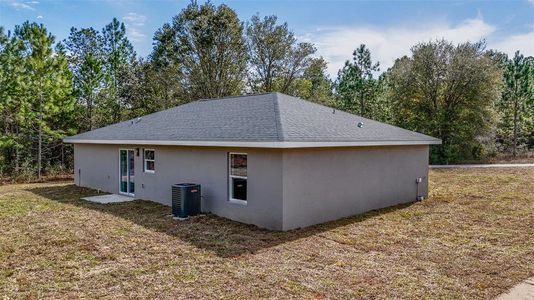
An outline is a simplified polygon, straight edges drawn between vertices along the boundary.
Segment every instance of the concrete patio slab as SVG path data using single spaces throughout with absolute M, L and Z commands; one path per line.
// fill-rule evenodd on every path
M 80 199 L 92 202 L 104 204 L 115 203 L 126 202 L 136 200 L 134 199 L 136 198 L 127 196 L 115 194 L 109 194 L 105 195 L 98 196 L 84 197 Z
M 507 292 L 497 297 L 496 300 L 534 300 L 534 276 L 522 282 L 515 286 Z

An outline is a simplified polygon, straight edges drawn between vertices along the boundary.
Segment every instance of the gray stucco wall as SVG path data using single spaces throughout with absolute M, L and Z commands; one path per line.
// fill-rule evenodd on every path
M 99 189 L 106 192 L 114 193 L 118 193 L 119 177 L 118 178 L 119 169 L 118 160 L 119 158 L 118 147 L 107 145 L 90 145 L 74 144 L 74 168 L 75 184 L 84 187 L 89 187 L 95 189 Z
M 362 213 L 371 210 L 407 202 L 415 201 L 417 197 L 416 177 L 422 177 L 423 181 L 420 185 L 420 195 L 427 197 L 428 189 L 428 146 L 397 146 L 395 147 L 368 147 L 301 149 L 285 150 L 283 156 L 283 196 L 284 200 L 283 229 L 287 230 L 311 225 Z
M 233 220 L 256 225 L 266 228 L 278 230 L 282 230 L 282 152 L 278 150 L 222 148 L 199 147 L 147 146 L 126 145 L 122 146 L 109 145 L 75 144 L 75 183 L 84 186 L 112 193 L 118 193 L 119 149 L 140 149 L 140 155 L 135 157 L 135 197 L 158 202 L 167 205 L 171 205 L 171 184 L 186 182 L 200 183 L 202 187 L 202 209 Z M 246 206 L 228 202 L 228 175 L 227 156 L 229 152 L 242 152 L 248 154 L 248 200 Z M 143 173 L 142 148 L 155 149 L 155 173 Z M 78 173 L 80 169 L 81 183 Z
M 75 144 L 75 184 L 118 194 L 119 149 L 140 149 L 140 155 L 135 157 L 135 197 L 171 205 L 171 184 L 183 182 L 193 182 L 202 184 L 202 210 L 234 220 L 276 230 L 285 230 L 312 225 L 364 212 L 370 210 L 416 200 L 417 192 L 416 177 L 424 177 L 420 187 L 420 195 L 427 196 L 428 158 L 428 146 L 365 147 L 339 148 L 291 149 L 284 150 L 251 148 L 241 149 L 235 148 L 115 145 Z M 228 202 L 228 152 L 243 152 L 248 154 L 248 202 L 246 206 Z M 154 149 L 156 173 L 143 173 L 142 148 Z

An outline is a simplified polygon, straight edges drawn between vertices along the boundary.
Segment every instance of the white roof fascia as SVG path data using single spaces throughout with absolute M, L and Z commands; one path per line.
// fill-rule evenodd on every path
M 81 144 L 93 144 L 134 145 L 157 145 L 180 146 L 196 146 L 219 147 L 235 147 L 258 148 L 305 148 L 328 147 L 343 147 L 366 146 L 384 146 L 407 145 L 420 145 L 441 144 L 441 140 L 415 141 L 353 141 L 341 142 L 285 141 L 199 141 L 176 141 L 154 140 L 108 140 L 86 139 L 71 139 L 65 138 L 64 143 Z

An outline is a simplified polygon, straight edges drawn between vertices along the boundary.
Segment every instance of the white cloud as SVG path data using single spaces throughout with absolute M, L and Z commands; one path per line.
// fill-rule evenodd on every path
M 43 16 L 41 15 L 39 15 L 35 18 L 39 19 L 43 19 Z
M 143 26 L 146 20 L 146 16 L 132 12 L 131 12 L 126 15 L 127 16 L 122 17 L 123 21 L 127 24 L 140 27 Z
M 534 56 L 534 29 L 533 31 L 521 34 L 511 35 L 500 41 L 489 45 L 489 48 L 496 49 L 503 52 L 507 53 L 509 56 L 513 56 L 518 49 L 523 55 L 528 56 Z
M 18 10 L 24 9 L 29 10 L 35 10 L 35 8 L 30 5 L 34 4 L 38 4 L 39 3 L 35 1 L 35 3 L 31 2 L 12 1 L 8 3 L 14 8 Z
M 127 27 L 127 34 L 131 41 L 138 42 L 143 41 L 146 36 L 145 34 L 133 27 L 129 27 L 128 29 Z
M 324 56 L 329 63 L 328 73 L 335 79 L 337 72 L 343 65 L 346 60 L 351 59 L 353 50 L 363 43 L 370 49 L 373 61 L 380 61 L 382 71 L 392 66 L 396 58 L 410 54 L 410 48 L 417 43 L 443 38 L 456 43 L 468 41 L 475 42 L 485 38 L 492 34 L 497 28 L 485 22 L 480 15 L 475 18 L 465 20 L 459 24 L 453 25 L 446 22 L 421 23 L 383 28 L 368 27 L 364 26 L 324 28 L 311 33 L 306 34 L 305 39 L 314 42 L 318 50 L 318 54 Z
M 127 34 L 131 41 L 136 42 L 140 42 L 144 40 L 146 36 L 140 29 L 145 25 L 146 16 L 134 12 L 130 12 L 125 16 L 122 17 L 127 29 Z

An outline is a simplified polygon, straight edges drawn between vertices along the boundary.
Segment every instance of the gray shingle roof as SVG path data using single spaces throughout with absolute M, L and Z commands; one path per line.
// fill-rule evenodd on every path
M 332 144 L 362 145 L 367 144 L 435 144 L 441 141 L 432 137 L 337 110 L 307 101 L 279 93 L 262 94 L 196 101 L 159 112 L 76 135 L 65 139 L 66 142 L 79 143 L 121 143 L 166 144 L 214 145 L 229 146 L 234 142 L 259 146 L 265 144 L 273 147 L 302 144 L 308 147 Z M 359 122 L 363 122 L 362 129 L 357 126 Z

